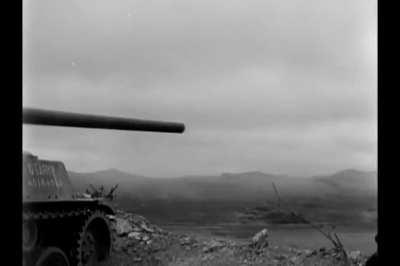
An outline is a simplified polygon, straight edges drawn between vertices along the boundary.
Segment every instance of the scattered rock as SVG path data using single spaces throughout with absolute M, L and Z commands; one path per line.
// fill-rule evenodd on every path
M 349 259 L 356 260 L 360 258 L 361 252 L 357 250 L 358 251 L 351 251 L 348 255 Z
M 198 246 L 197 240 L 190 236 L 185 235 L 181 236 L 179 240 L 179 244 L 184 247 L 185 250 L 190 250 Z
M 199 242 L 196 237 L 189 235 L 183 235 L 167 232 L 151 223 L 145 218 L 141 216 L 117 210 L 116 215 L 112 215 L 108 217 L 115 232 L 115 240 L 113 246 L 114 251 L 129 258 L 130 265 L 198 265 L 191 261 L 187 264 L 182 256 L 186 256 L 192 254 L 198 254 L 197 259 L 202 261 L 201 265 L 216 265 L 214 263 L 222 258 L 232 260 L 232 262 L 239 262 L 244 265 L 344 265 L 344 254 L 338 250 L 323 248 L 312 250 L 278 246 L 270 246 L 268 241 L 269 231 L 265 228 L 254 235 L 249 242 L 245 243 L 222 239 L 212 239 L 208 241 Z M 358 250 L 347 253 L 351 266 L 362 265 L 366 262 L 366 257 Z M 185 255 L 178 255 L 179 253 L 170 252 L 170 246 Z M 159 256 L 164 256 L 163 259 L 171 263 L 164 264 L 160 262 Z
M 138 240 L 142 239 L 141 238 L 141 234 L 138 232 L 132 231 L 134 232 L 130 232 L 128 235 L 128 238 L 134 238 Z
M 141 226 L 141 228 L 148 232 L 152 233 L 155 231 L 153 229 L 148 227 L 145 223 L 142 223 Z
M 203 256 L 201 260 L 204 261 L 210 260 L 214 257 L 210 254 L 205 255 L 204 258 Z
M 311 250 L 307 249 L 306 249 L 302 251 L 306 256 L 311 254 L 313 252 Z
M 267 247 L 268 247 L 269 243 L 268 242 L 268 230 L 264 228 L 253 236 L 253 237 L 250 244 L 251 246 L 257 249 L 261 249 Z
M 276 259 L 280 261 L 288 259 L 288 256 L 285 254 L 279 254 L 275 256 L 275 260 Z
M 205 247 L 204 245 L 203 252 L 206 253 L 213 252 L 221 248 L 226 246 L 226 243 L 223 242 L 218 240 L 212 239 L 212 240 L 208 242 L 204 242 Z
M 122 254 L 125 254 L 132 258 L 136 258 L 133 261 L 146 260 L 149 258 L 155 253 L 161 250 L 165 250 L 168 246 L 171 240 L 171 235 L 165 232 L 158 227 L 152 224 L 142 216 L 117 210 L 116 216 L 109 216 L 110 223 L 115 234 L 115 237 L 113 246 L 113 250 Z
M 107 215 L 107 218 L 112 221 L 115 221 L 116 218 L 115 215 Z
M 298 257 L 297 256 L 290 258 L 290 261 L 289 259 L 290 263 L 295 264 L 296 264 L 296 263 L 298 259 Z
M 122 236 L 127 234 L 132 231 L 132 227 L 128 221 L 124 219 L 118 218 L 116 218 L 114 225 L 115 230 L 118 236 Z

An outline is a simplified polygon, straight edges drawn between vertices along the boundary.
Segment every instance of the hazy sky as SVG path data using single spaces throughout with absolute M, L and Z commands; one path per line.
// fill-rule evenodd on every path
M 377 6 L 376 1 L 358 0 L 286 0 L 227 0 L 223 1 L 209 0 L 194 1 L 184 0 L 113 0 L 24 0 L 23 39 L 24 43 L 23 106 L 79 112 L 162 120 L 182 121 L 187 125 L 184 135 L 30 126 L 24 126 L 24 149 L 45 158 L 63 160 L 69 170 L 86 171 L 116 168 L 134 173 L 155 176 L 173 176 L 191 174 L 218 174 L 222 172 L 257 171 L 295 175 L 309 175 L 333 172 L 344 168 L 375 169 L 377 153 Z

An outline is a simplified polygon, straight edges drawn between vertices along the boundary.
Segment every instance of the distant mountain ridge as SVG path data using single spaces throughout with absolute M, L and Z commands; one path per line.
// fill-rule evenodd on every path
M 91 184 L 96 186 L 103 185 L 110 188 L 112 185 L 119 184 L 119 191 L 122 193 L 132 194 L 139 198 L 146 199 L 176 199 L 178 198 L 200 200 L 204 199 L 233 200 L 240 197 L 242 200 L 264 198 L 275 194 L 272 188 L 272 183 L 276 184 L 280 191 L 285 194 L 294 196 L 299 195 L 316 195 L 350 193 L 357 193 L 376 194 L 376 179 L 377 175 L 376 171 L 363 171 L 352 169 L 343 170 L 330 175 L 309 177 L 305 178 L 295 178 L 284 175 L 267 174 L 259 171 L 239 173 L 223 173 L 218 176 L 187 176 L 171 178 L 155 178 L 132 174 L 115 169 L 108 169 L 89 173 L 69 172 L 72 182 L 77 190 L 84 191 Z
M 119 207 L 145 216 L 152 220 L 162 223 L 209 223 L 207 224 L 238 222 L 244 214 L 258 206 L 263 206 L 277 202 L 277 197 L 272 184 L 275 184 L 282 199 L 287 204 L 303 213 L 308 217 L 316 221 L 352 224 L 354 225 L 367 224 L 372 225 L 376 224 L 376 204 L 377 200 L 376 177 L 376 171 L 343 170 L 332 174 L 303 178 L 296 178 L 288 176 L 264 173 L 257 171 L 241 173 L 225 173 L 213 176 L 187 176 L 172 178 L 153 178 L 130 174 L 116 169 L 109 169 L 90 173 L 82 173 L 70 172 L 71 181 L 77 190 L 83 192 L 92 184 L 96 186 L 104 185 L 107 191 L 113 185 L 118 184 L 116 203 Z
M 352 190 L 369 191 L 373 191 L 377 189 L 377 171 L 362 171 L 354 169 L 347 169 L 334 173 L 336 174 L 326 176 L 314 177 L 315 180 L 326 183 L 339 189 Z

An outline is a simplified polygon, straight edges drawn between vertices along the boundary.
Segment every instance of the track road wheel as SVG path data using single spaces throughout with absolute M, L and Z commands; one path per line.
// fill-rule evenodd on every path
M 68 266 L 70 265 L 66 255 L 65 254 L 62 250 L 56 247 L 49 247 L 45 249 L 44 249 L 40 255 L 40 256 L 35 265 L 36 266 Z
M 91 266 L 96 265 L 100 262 L 108 258 L 110 254 L 112 241 L 111 236 L 111 232 L 109 224 L 105 214 L 99 211 L 96 211 L 89 216 L 84 222 L 78 237 L 77 243 L 76 256 L 78 266 Z
M 37 223 L 33 220 L 24 220 L 22 225 L 23 239 L 23 251 L 27 252 L 31 251 L 37 246 L 38 240 L 38 230 Z

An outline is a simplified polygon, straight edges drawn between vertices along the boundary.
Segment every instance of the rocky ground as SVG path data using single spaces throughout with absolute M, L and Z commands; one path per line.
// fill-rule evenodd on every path
M 316 250 L 298 249 L 275 246 L 268 242 L 268 230 L 264 229 L 255 234 L 253 238 L 246 242 L 223 238 L 213 238 L 182 234 L 168 232 L 151 223 L 143 217 L 135 214 L 118 211 L 115 216 L 110 217 L 114 235 L 114 243 L 112 257 L 102 266 L 149 265 L 221 265 L 299 265 L 364 265 L 367 257 L 358 251 L 352 251 L 344 253 L 334 249 L 322 247 Z

